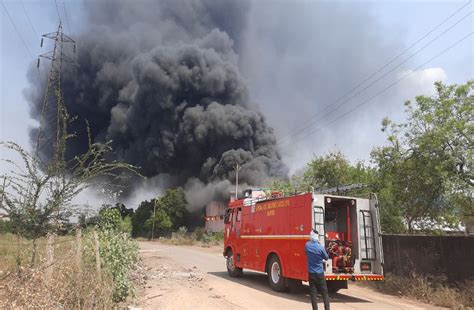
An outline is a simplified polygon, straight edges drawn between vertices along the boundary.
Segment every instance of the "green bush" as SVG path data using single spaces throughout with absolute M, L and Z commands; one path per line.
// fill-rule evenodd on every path
M 129 271 L 138 260 L 138 244 L 125 233 L 114 230 L 102 230 L 99 232 L 100 248 L 100 255 L 106 268 L 111 274 L 114 284 L 114 288 L 113 295 L 114 301 L 121 301 L 134 292 L 134 288 L 129 276 Z
M 13 231 L 11 223 L 9 220 L 0 220 L 0 234 L 12 233 Z
M 134 289 L 133 284 L 129 277 L 129 270 L 135 265 L 138 260 L 138 245 L 135 241 L 131 239 L 130 233 L 131 229 L 131 222 L 130 218 L 122 220 L 119 211 L 115 209 L 107 209 L 100 212 L 98 221 L 99 225 L 100 255 L 106 270 L 110 273 L 114 283 L 113 298 L 115 302 L 123 301 L 128 296 L 134 293 Z
M 183 226 L 181 226 L 176 233 L 177 236 L 180 237 L 184 238 L 185 237 L 188 230 L 187 227 Z
M 203 227 L 197 227 L 193 232 L 191 235 L 191 238 L 196 241 L 202 241 L 203 236 L 205 233 L 205 228 Z
M 120 222 L 120 231 L 125 232 L 123 233 L 131 234 L 132 232 L 132 221 L 130 216 L 125 216 Z
M 117 230 L 120 228 L 121 222 L 121 217 L 120 212 L 116 209 L 106 208 L 108 209 L 104 209 L 99 212 L 98 221 L 98 225 L 101 230 L 109 230 L 107 229 Z

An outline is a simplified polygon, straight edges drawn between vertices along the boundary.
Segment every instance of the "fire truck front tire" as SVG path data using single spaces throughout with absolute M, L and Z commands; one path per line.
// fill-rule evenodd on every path
M 242 268 L 236 267 L 234 263 L 234 256 L 232 251 L 230 251 L 227 253 L 226 262 L 227 269 L 229 276 L 234 277 L 238 277 L 242 276 L 243 270 L 242 272 Z
M 286 279 L 283 277 L 282 272 L 282 268 L 281 263 L 277 255 L 273 255 L 270 259 L 267 274 L 268 272 L 269 283 L 272 289 L 275 291 L 281 292 L 286 291 L 287 287 L 286 286 Z

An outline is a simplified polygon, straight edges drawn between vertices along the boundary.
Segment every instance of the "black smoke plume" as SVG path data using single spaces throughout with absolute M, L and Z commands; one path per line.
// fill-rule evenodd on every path
M 173 185 L 186 185 L 196 189 L 196 182 L 223 184 L 222 181 L 234 177 L 234 166 L 238 163 L 242 168 L 239 174 L 242 182 L 258 185 L 273 177 L 285 177 L 287 172 L 276 146 L 275 135 L 263 116 L 250 101 L 246 84 L 238 69 L 238 46 L 241 40 L 241 31 L 248 9 L 246 1 L 86 1 L 87 29 L 77 37 L 77 67 L 65 66 L 62 77 L 62 87 L 65 104 L 69 114 L 78 118 L 69 129 L 79 135 L 69 143 L 66 156 L 70 158 L 85 151 L 87 144 L 85 121 L 89 123 L 93 141 L 111 141 L 118 160 L 141 167 L 141 173 L 148 177 L 164 174 L 171 176 Z M 35 81 L 30 90 L 33 117 L 39 120 L 43 94 Z M 52 158 L 52 146 L 41 150 L 44 157 Z M 45 137 L 54 136 L 54 121 L 46 130 Z M 34 129 L 31 136 L 37 136 Z

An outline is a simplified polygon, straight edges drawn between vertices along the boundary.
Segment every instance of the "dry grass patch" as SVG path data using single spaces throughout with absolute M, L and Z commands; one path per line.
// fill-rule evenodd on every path
M 367 285 L 386 294 L 404 296 L 437 306 L 446 307 L 453 309 L 470 309 L 474 308 L 474 281 L 469 281 L 455 285 L 448 285 L 443 277 L 431 277 L 421 276 L 413 273 L 408 277 L 402 277 L 390 274 L 387 274 L 384 281 L 367 282 Z

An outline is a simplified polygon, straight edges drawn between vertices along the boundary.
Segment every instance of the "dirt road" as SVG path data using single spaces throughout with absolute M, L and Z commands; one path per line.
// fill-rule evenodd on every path
M 186 246 L 173 246 L 147 242 L 140 243 L 141 253 L 146 268 L 147 284 L 144 292 L 141 292 L 141 296 L 138 306 L 144 309 L 293 309 L 311 309 L 307 286 L 300 294 L 274 292 L 269 287 L 266 275 L 260 273 L 245 271 L 243 278 L 230 278 L 227 274 L 225 267 L 225 261 L 219 248 L 205 248 Z M 331 309 L 432 309 L 435 307 L 377 293 L 369 289 L 351 284 L 349 290 L 342 290 L 338 293 L 331 296 Z M 321 302 L 320 309 L 324 308 Z

